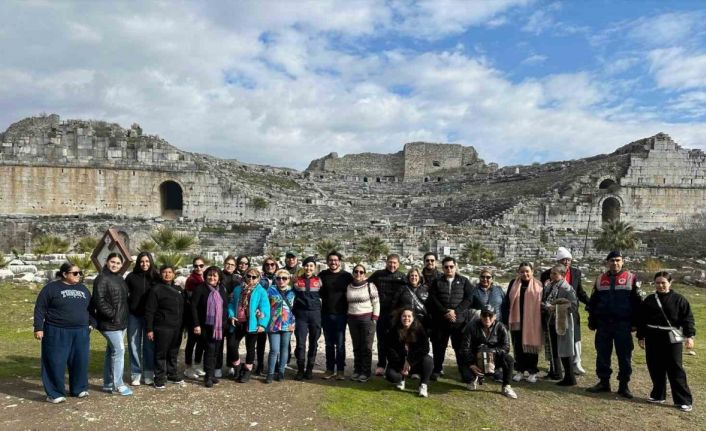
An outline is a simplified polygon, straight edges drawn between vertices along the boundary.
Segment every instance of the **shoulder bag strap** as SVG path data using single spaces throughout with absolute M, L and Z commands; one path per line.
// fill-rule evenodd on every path
M 663 309 L 661 302 L 657 294 L 656 293 L 654 294 L 656 302 L 660 309 L 667 322 L 670 329 L 673 329 L 672 325 Z

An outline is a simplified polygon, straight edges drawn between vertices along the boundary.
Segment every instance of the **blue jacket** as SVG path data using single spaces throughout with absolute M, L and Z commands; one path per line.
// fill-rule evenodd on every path
M 251 333 L 257 332 L 257 328 L 261 327 L 266 330 L 269 322 L 270 314 L 270 306 L 267 293 L 262 284 L 258 284 L 252 291 L 248 309 L 247 326 L 247 331 Z M 242 285 L 239 285 L 234 288 L 233 297 L 228 306 L 228 315 L 229 319 L 236 317 L 239 302 L 242 291 Z M 256 313 L 259 309 L 261 317 L 257 318 Z

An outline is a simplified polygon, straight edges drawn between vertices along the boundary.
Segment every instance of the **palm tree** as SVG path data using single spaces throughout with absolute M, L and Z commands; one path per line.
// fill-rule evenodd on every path
M 35 238 L 34 240 L 33 253 L 40 255 L 56 253 L 66 253 L 69 249 L 69 242 L 60 238 L 60 237 L 53 235 L 42 235 Z
M 97 238 L 89 236 L 81 237 L 75 246 L 74 245 L 74 250 L 79 253 L 92 253 L 95 248 L 98 242 Z
M 494 261 L 495 257 L 491 250 L 487 249 L 484 245 L 479 242 L 469 242 L 464 246 L 460 256 L 462 261 L 476 265 L 484 265 L 492 263 Z
M 362 255 L 366 257 L 366 262 L 372 263 L 376 261 L 383 255 L 387 255 L 389 252 L 389 248 L 385 242 L 379 237 L 370 236 L 370 237 L 363 238 L 359 246 L 359 251 Z
M 337 241 L 328 239 L 320 240 L 316 245 L 316 250 L 319 256 L 324 257 L 330 252 L 339 248 L 339 245 Z
M 616 220 L 603 224 L 600 236 L 595 240 L 594 245 L 595 248 L 600 251 L 621 250 L 626 250 L 635 249 L 637 245 L 637 240 L 634 229 L 629 223 Z

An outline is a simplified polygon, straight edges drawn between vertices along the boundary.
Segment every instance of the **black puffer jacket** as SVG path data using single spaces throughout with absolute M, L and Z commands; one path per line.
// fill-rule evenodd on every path
M 508 331 L 504 324 L 496 320 L 490 329 L 488 337 L 483 330 L 482 321 L 476 317 L 467 324 L 463 331 L 460 350 L 461 358 L 464 364 L 472 364 L 476 362 L 475 358 L 480 348 L 480 346 L 484 344 L 496 353 L 509 353 L 510 349 L 510 336 Z
M 104 269 L 101 273 L 95 280 L 93 285 L 92 306 L 97 322 L 97 329 L 104 331 L 110 331 L 123 330 L 127 328 L 128 316 L 128 290 L 126 282 L 121 275 L 112 273 L 108 269 Z
M 421 325 L 416 325 L 415 336 L 415 341 L 409 345 L 409 350 L 405 345 L 404 341 L 399 338 L 399 326 L 394 326 L 388 333 L 388 352 L 387 356 L 388 364 L 392 369 L 399 370 L 404 366 L 405 359 L 412 367 L 424 359 L 425 356 L 429 354 L 429 339 L 424 329 Z
M 472 287 L 469 280 L 466 277 L 456 274 L 453 280 L 449 283 L 446 278 L 442 278 L 436 279 L 429 289 L 429 296 L 427 301 L 427 305 L 434 321 L 443 323 L 445 315 L 449 309 L 454 310 L 456 314 L 456 322 L 450 326 L 459 326 L 467 321 L 470 317 L 469 311 L 472 299 Z

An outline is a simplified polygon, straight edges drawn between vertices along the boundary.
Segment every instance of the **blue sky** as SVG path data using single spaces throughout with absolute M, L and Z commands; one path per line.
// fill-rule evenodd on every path
M 474 146 L 484 160 L 502 165 L 579 158 L 612 151 L 629 142 L 665 131 L 684 147 L 706 149 L 706 6 L 703 2 L 625 1 L 544 1 L 522 0 L 473 1 L 311 1 L 171 2 L 0 2 L 0 53 L 0 128 L 40 112 L 54 112 L 65 118 L 101 119 L 127 126 L 138 122 L 146 133 L 157 134 L 183 149 L 249 162 L 305 169 L 309 161 L 334 151 L 340 154 L 368 151 L 385 153 L 398 152 L 407 141 L 448 142 Z

